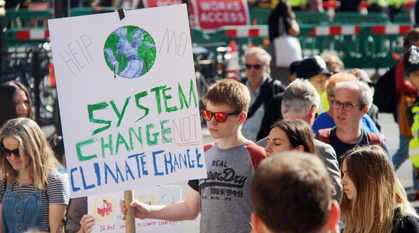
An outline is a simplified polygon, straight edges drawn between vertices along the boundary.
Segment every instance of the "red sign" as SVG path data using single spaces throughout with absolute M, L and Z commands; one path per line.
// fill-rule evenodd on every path
M 148 8 L 162 6 L 166 6 L 170 5 L 181 4 L 182 2 L 182 0 L 144 0 L 145 9 L 146 8 Z
M 196 20 L 194 8 L 193 4 L 195 4 L 189 0 L 189 8 L 188 6 L 189 14 L 189 19 L 190 27 L 193 28 L 191 27 L 196 27 L 198 26 L 196 22 Z
M 210 31 L 214 31 L 223 26 L 249 25 L 249 13 L 247 3 L 245 0 L 189 0 L 194 10 L 194 14 L 196 26 L 201 28 L 203 30 Z
M 170 5 L 181 4 L 182 2 L 182 0 L 144 0 L 145 9 L 146 8 L 157 7 L 162 6 L 166 6 Z M 195 18 L 193 8 L 192 6 L 189 6 L 189 13 L 190 25 L 191 27 L 195 27 L 196 26 L 195 22 Z

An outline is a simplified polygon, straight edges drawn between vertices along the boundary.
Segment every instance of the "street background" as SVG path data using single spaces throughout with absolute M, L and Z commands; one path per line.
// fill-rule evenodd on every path
M 61 132 L 57 116 L 55 78 L 48 27 L 48 19 L 111 12 L 119 8 L 127 10 L 142 7 L 156 7 L 163 3 L 169 5 L 184 2 L 179 0 L 110 1 L 106 0 L 95 1 L 87 0 L 64 1 L 40 0 L 7 1 L 7 2 L 21 5 L 5 9 L 5 0 L 0 0 L 0 62 L 0 84 L 10 80 L 20 81 L 32 89 L 32 102 L 35 110 L 35 118 L 42 127 L 48 138 L 56 132 Z M 342 72 L 354 67 L 366 69 L 371 79 L 375 81 L 386 72 L 384 67 L 393 67 L 403 52 L 401 37 L 414 27 L 409 14 L 416 0 L 410 0 L 405 3 L 400 14 L 390 17 L 388 7 L 383 8 L 384 13 L 368 12 L 368 1 L 362 1 L 360 8 L 361 12 L 337 12 L 333 10 L 340 1 L 322 1 L 327 12 L 296 11 L 296 20 L 300 27 L 299 39 L 304 56 L 320 55 L 323 51 L 334 51 L 348 68 Z M 194 57 L 198 94 L 202 95 L 215 80 L 227 77 L 227 69 L 244 72 L 244 64 L 237 68 L 232 60 L 240 64 L 236 59 L 243 57 L 243 53 L 251 44 L 266 47 L 269 42 L 267 17 L 270 11 L 271 4 L 277 4 L 277 1 L 233 0 L 219 0 L 220 7 L 224 2 L 239 4 L 241 12 L 223 11 L 216 6 L 196 11 L 194 7 L 202 4 L 210 5 L 214 0 L 189 0 L 191 34 L 194 47 Z M 399 130 L 391 114 L 380 114 L 380 123 L 391 153 L 397 152 L 399 141 Z M 200 19 L 207 19 L 209 14 L 246 14 L 240 25 L 234 27 L 225 22 L 221 25 L 210 25 L 216 31 L 209 33 L 202 29 L 212 29 L 209 27 L 205 28 Z M 407 191 L 414 207 L 419 207 L 419 202 L 414 201 L 415 192 L 412 188 L 412 163 L 408 160 L 397 170 L 397 175 Z M 200 217 L 194 220 L 182 222 L 182 232 L 192 233 L 199 232 Z M 172 184 L 181 186 L 183 199 L 187 198 L 189 189 L 186 176 L 185 181 Z M 203 144 L 214 141 L 204 125 L 202 131 Z M 133 2 L 145 4 L 139 7 Z M 57 121 L 57 129 L 52 125 Z M 335 3 L 335 7 L 326 3 Z M 378 74 L 374 68 L 380 68 Z M 102 4 L 94 7 L 98 2 Z

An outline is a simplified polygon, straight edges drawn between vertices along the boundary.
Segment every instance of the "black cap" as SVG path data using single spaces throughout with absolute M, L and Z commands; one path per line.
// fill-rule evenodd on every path
M 297 60 L 299 61 L 295 61 L 290 64 L 289 68 L 289 72 L 291 75 L 295 73 L 297 70 L 298 65 L 301 63 L 301 60 Z
M 419 54 L 418 49 L 416 46 L 412 45 L 408 51 L 404 56 L 404 67 L 406 75 L 407 75 L 412 72 L 419 70 Z
M 306 58 L 298 65 L 297 70 L 297 78 L 309 79 L 314 76 L 317 75 L 321 74 L 332 75 L 333 73 L 328 70 L 325 62 L 321 57 L 316 55 L 316 56 Z

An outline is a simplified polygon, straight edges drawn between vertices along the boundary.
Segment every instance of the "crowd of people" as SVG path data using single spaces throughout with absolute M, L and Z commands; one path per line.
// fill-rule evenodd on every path
M 288 67 L 276 67 L 272 51 L 257 47 L 249 48 L 245 55 L 246 77 L 240 80 L 222 79 L 213 84 L 202 98 L 205 108 L 200 111 L 215 142 L 204 146 L 207 173 L 223 174 L 225 167 L 211 166 L 212 161 L 222 161 L 237 174 L 244 178 L 243 183 L 232 188 L 240 194 L 225 201 L 215 197 L 212 187 L 223 186 L 222 182 L 209 183 L 205 178 L 187 181 L 190 189 L 186 200 L 169 205 L 149 205 L 135 200 L 128 206 L 121 200 L 121 211 L 124 216 L 128 208 L 135 208 L 135 218 L 176 221 L 193 220 L 201 213 L 200 232 L 349 232 L 408 232 L 419 233 L 419 217 L 408 201 L 403 187 L 394 173 L 410 155 L 414 168 L 413 178 L 416 188 L 419 171 L 419 97 L 419 33 L 419 29 L 414 29 L 405 36 L 405 55 L 396 65 L 395 85 L 400 98 L 395 114 L 400 127 L 400 147 L 394 156 L 390 153 L 378 119 L 379 109 L 372 103 L 374 92 L 371 80 L 363 69 L 354 69 L 344 74 L 344 65 L 337 56 L 329 53 L 309 57 L 294 62 Z M 95 222 L 94 216 L 87 214 L 87 197 L 70 199 L 63 138 L 57 135 L 48 140 L 33 118 L 30 91 L 23 85 L 14 81 L 0 85 L 0 219 L 0 233 L 24 232 L 34 229 L 44 232 L 90 233 Z M 295 24 L 290 4 L 285 4 L 286 9 L 278 12 L 290 36 L 298 34 L 299 28 Z
M 171 205 L 158 205 L 150 206 L 135 200 L 129 206 L 135 210 L 135 217 L 142 219 L 148 218 L 180 221 L 194 218 L 201 212 L 200 232 L 207 232 L 419 232 L 419 217 L 408 201 L 404 189 L 394 173 L 393 158 L 379 129 L 378 110 L 372 103 L 374 93 L 371 81 L 365 71 L 358 68 L 342 74 L 343 63 L 328 53 L 324 60 L 321 56 L 309 57 L 290 65 L 290 74 L 296 73 L 296 78 L 291 76 L 284 92 L 281 87 L 285 86 L 278 76 L 270 75 L 271 55 L 261 47 L 249 48 L 246 54 L 246 77 L 239 82 L 232 80 L 218 80 L 203 98 L 206 108 L 202 111 L 209 131 L 216 142 L 205 146 L 206 162 L 211 173 L 222 172 L 219 168 L 210 165 L 213 159 L 224 160 L 234 165 L 234 170 L 248 177 L 253 176 L 252 181 L 237 189 L 244 195 L 225 203 L 211 197 L 211 190 L 207 189 L 206 179 L 192 180 L 188 183 L 191 188 L 187 200 Z M 419 90 L 419 51 L 415 46 L 410 46 L 403 60 L 406 81 Z M 417 130 L 416 107 L 419 101 L 413 101 L 410 114 L 412 130 Z M 411 153 L 413 164 L 417 166 L 419 155 Z M 411 142 L 409 148 L 414 151 L 413 145 L 418 145 L 416 136 Z M 121 211 L 125 215 L 127 206 L 121 201 Z M 262 129 L 267 122 L 270 130 Z
M 148 205 L 135 200 L 129 206 L 135 209 L 135 217 L 142 219 L 150 218 L 176 221 L 193 219 L 201 212 L 200 232 L 393 232 L 419 232 L 419 217 L 408 201 L 403 187 L 396 177 L 393 158 L 379 129 L 377 111 L 371 111 L 373 92 L 371 82 L 365 71 L 358 69 L 352 70 L 348 73 L 341 73 L 336 61 L 329 71 L 326 61 L 319 56 L 309 57 L 290 66 L 290 74 L 296 73 L 296 78 L 291 77 L 285 90 L 281 91 L 282 82 L 269 74 L 270 54 L 262 48 L 255 47 L 249 49 L 245 56 L 247 77 L 239 82 L 227 79 L 217 81 L 203 98 L 206 107 L 202 112 L 210 133 L 217 142 L 205 145 L 206 162 L 210 173 L 222 172 L 219 167 L 210 166 L 212 160 L 229 161 L 235 171 L 254 179 L 236 190 L 244 194 L 226 203 L 210 198 L 212 194 L 205 179 L 189 180 L 190 191 L 186 200 L 172 205 Z M 419 52 L 413 45 L 405 55 L 404 63 L 407 79 L 415 88 L 419 78 Z M 261 135 L 264 125 L 266 119 L 270 119 L 268 135 Z M 121 201 L 121 211 L 125 215 L 127 206 Z M 413 120 L 412 130 L 416 129 L 417 120 Z M 412 120 L 417 110 L 412 107 Z M 258 120 L 252 120 L 256 115 L 258 111 Z

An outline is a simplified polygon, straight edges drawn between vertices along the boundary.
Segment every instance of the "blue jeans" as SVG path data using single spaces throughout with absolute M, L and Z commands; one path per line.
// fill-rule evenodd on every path
M 409 151 L 409 143 L 411 139 L 408 137 L 404 136 L 400 134 L 399 139 L 400 137 L 399 148 L 395 154 L 392 157 L 394 168 L 396 171 L 400 166 L 401 164 L 409 158 L 408 149 Z
M 395 171 L 396 170 L 401 166 L 401 164 L 409 158 L 409 154 L 408 154 L 410 138 L 402 135 L 400 135 L 400 139 L 399 148 L 392 158 L 394 167 Z M 413 172 L 412 180 L 413 178 L 413 186 L 415 190 L 419 190 L 419 183 L 417 179 L 416 181 L 416 176 L 413 171 L 412 174 Z

